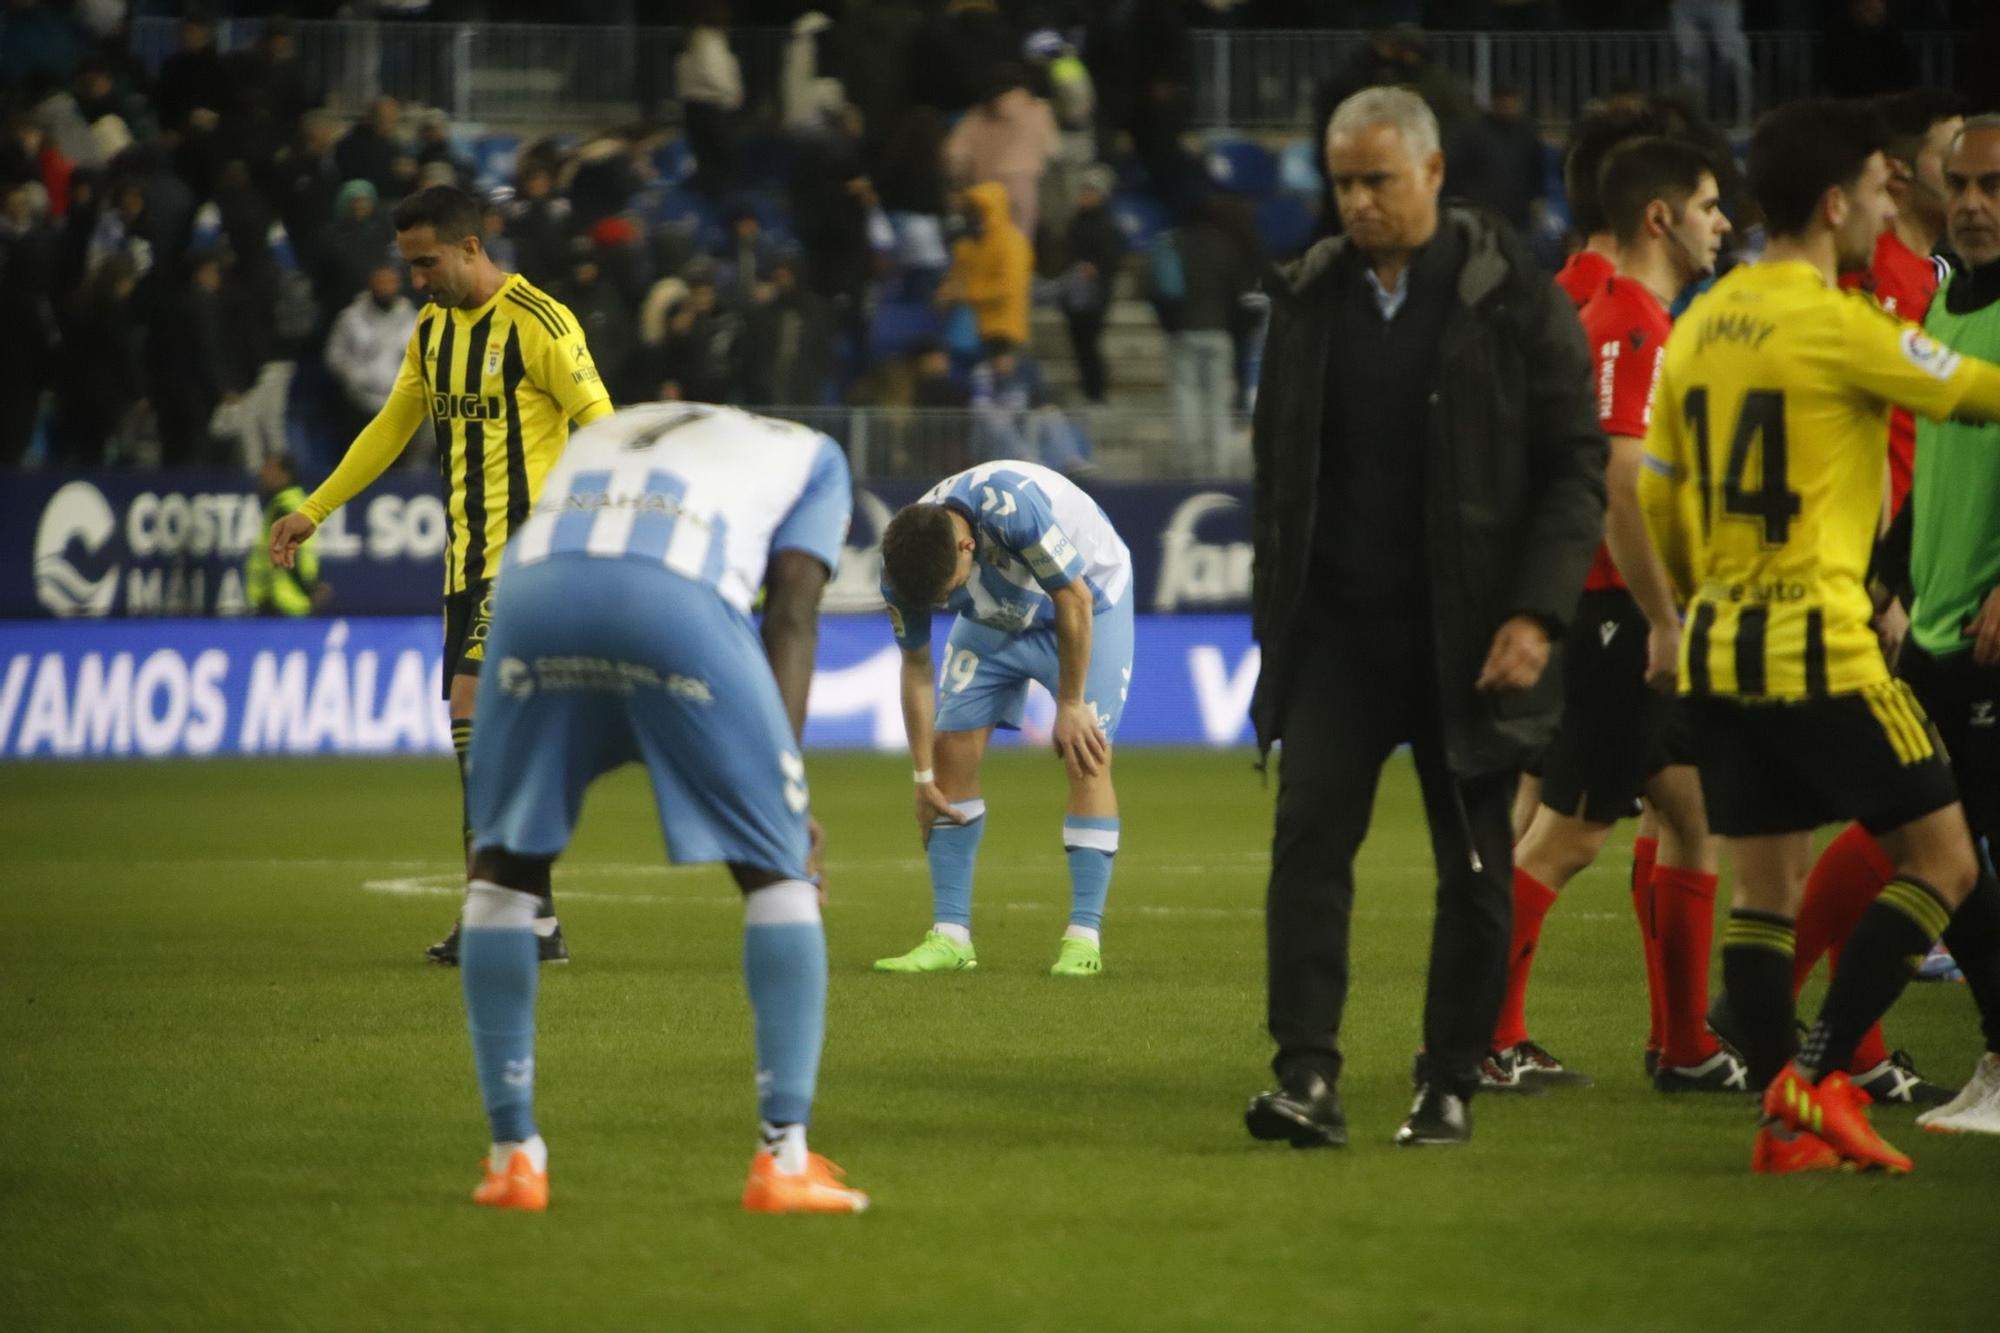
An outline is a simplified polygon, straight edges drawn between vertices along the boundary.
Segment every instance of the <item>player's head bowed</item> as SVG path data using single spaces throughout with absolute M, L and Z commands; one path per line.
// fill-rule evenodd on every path
M 961 533 L 962 522 L 944 504 L 910 504 L 895 515 L 882 533 L 882 554 L 885 578 L 899 596 L 915 606 L 938 606 L 967 578 L 973 544 L 969 536 Z

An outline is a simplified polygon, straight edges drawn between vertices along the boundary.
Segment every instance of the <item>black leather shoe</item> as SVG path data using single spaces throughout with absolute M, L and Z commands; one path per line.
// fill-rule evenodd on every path
M 1340 1101 L 1332 1084 L 1321 1073 L 1308 1069 L 1293 1069 L 1281 1077 L 1279 1090 L 1262 1092 L 1253 1097 L 1245 1111 L 1245 1126 L 1254 1138 L 1267 1141 L 1285 1140 L 1295 1148 L 1340 1147 L 1347 1144 L 1347 1127 Z
M 1471 1133 L 1469 1111 L 1465 1100 L 1436 1082 L 1421 1083 L 1410 1115 L 1396 1133 L 1394 1141 L 1397 1146 L 1412 1147 L 1459 1145 L 1469 1141 Z
M 443 939 L 427 947 L 425 953 L 428 960 L 434 964 L 453 967 L 460 965 L 460 945 L 462 924 L 455 922 L 451 932 Z M 537 937 L 537 956 L 540 963 L 567 963 L 570 957 L 559 923 L 551 932 Z
M 461 924 L 455 921 L 449 935 L 425 948 L 425 955 L 428 961 L 434 964 L 456 968 L 459 964 Z

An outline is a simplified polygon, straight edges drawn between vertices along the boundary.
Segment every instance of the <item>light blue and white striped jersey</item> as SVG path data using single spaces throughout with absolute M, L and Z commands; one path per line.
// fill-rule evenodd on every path
M 769 556 L 786 548 L 804 551 L 836 570 L 851 517 L 852 491 L 847 461 L 832 440 L 808 427 L 731 408 L 692 404 L 654 404 L 623 409 L 573 434 L 546 480 L 531 516 L 509 543 L 502 569 L 535 564 L 555 556 L 591 556 L 651 562 L 714 587 L 727 602 L 747 614 L 763 582 Z
M 977 547 L 968 583 L 950 593 L 942 609 L 995 629 L 1015 633 L 1054 625 L 1053 592 L 1081 579 L 1091 588 L 1094 612 L 1104 612 L 1129 593 L 1132 577 L 1129 551 L 1096 501 L 1060 474 L 1034 463 L 1001 459 L 946 478 L 922 497 L 918 503 L 945 504 L 969 521 Z M 882 589 L 899 645 L 907 649 L 929 645 L 931 608 L 911 605 L 896 596 L 885 578 Z

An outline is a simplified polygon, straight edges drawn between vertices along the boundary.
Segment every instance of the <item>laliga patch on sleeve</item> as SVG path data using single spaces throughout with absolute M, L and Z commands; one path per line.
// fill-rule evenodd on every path
M 1901 350 L 1912 365 L 1941 381 L 1949 380 L 1960 366 L 1960 355 L 1932 339 L 1915 327 L 1904 329 L 1900 338 Z
M 1076 557 L 1076 551 L 1064 532 L 1059 527 L 1051 526 L 1036 542 L 1022 553 L 1036 575 L 1042 578 L 1053 578 L 1062 574 Z

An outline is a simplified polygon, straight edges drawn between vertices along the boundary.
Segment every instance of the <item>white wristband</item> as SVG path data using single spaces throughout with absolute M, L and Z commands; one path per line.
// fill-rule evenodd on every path
M 935 780 L 935 773 L 933 768 L 913 770 L 913 780 L 916 785 L 931 785 Z

